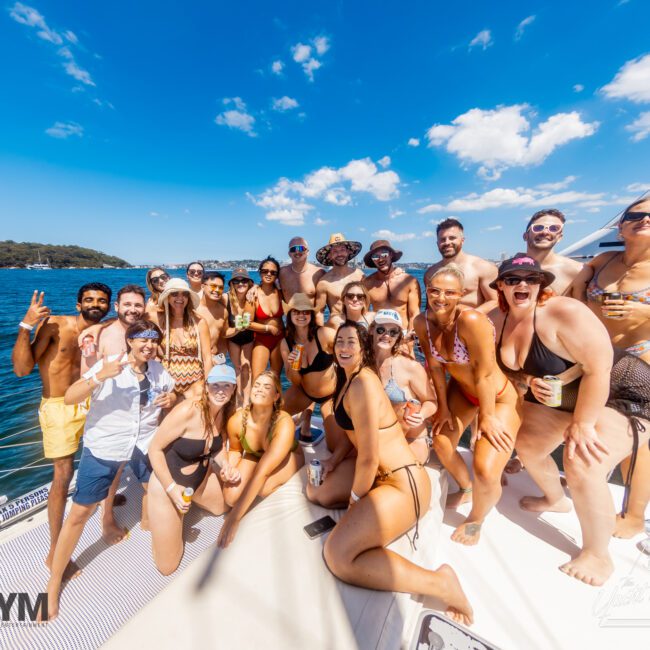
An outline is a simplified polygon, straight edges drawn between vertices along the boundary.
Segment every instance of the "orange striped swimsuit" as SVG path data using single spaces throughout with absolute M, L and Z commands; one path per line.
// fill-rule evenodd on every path
M 162 363 L 175 382 L 175 391 L 182 394 L 195 382 L 203 380 L 204 376 L 203 369 L 203 364 L 199 354 L 199 343 L 197 330 L 194 326 L 190 332 L 185 332 L 185 341 L 181 346 L 169 341 L 169 356 L 164 357 Z M 165 332 L 161 345 L 163 350 L 166 351 L 168 333 Z

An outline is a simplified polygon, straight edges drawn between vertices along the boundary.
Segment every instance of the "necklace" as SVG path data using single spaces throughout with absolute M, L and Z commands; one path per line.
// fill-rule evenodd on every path
M 290 269 L 296 274 L 303 274 L 308 270 L 305 264 L 305 268 L 301 271 L 296 271 L 293 267 L 293 265 L 290 265 Z

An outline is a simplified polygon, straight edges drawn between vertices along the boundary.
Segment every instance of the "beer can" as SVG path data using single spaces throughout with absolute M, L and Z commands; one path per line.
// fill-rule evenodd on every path
M 243 319 L 241 314 L 237 314 L 235 317 L 235 325 L 236 329 L 242 329 L 243 327 Z
M 404 414 L 406 418 L 407 417 L 415 413 L 419 413 L 421 409 L 421 403 L 417 400 L 411 399 L 406 402 Z
M 300 344 L 296 344 L 293 351 L 298 351 L 298 355 L 291 365 L 292 370 L 300 370 L 304 345 Z
M 250 313 L 247 312 L 242 315 L 242 327 L 247 328 L 249 327 L 251 322 L 251 318 Z
M 556 408 L 560 406 L 562 401 L 562 380 L 555 376 L 550 375 L 546 375 L 542 377 L 546 383 L 550 385 L 552 392 L 552 397 L 545 404 L 548 406 Z
M 182 498 L 186 503 L 191 503 L 194 492 L 193 488 L 188 487 L 183 489 Z
M 322 467 L 320 461 L 317 459 L 313 459 L 310 463 L 308 467 L 308 479 L 310 484 L 316 487 L 322 484 Z
M 602 295 L 602 302 L 611 301 L 618 301 L 623 299 L 622 293 L 618 292 L 604 292 Z M 603 314 L 606 318 L 617 319 L 621 318 L 613 312 L 607 312 Z

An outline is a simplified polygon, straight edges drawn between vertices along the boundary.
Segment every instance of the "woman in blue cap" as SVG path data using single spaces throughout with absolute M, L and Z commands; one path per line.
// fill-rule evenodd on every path
M 227 422 L 235 409 L 236 378 L 234 368 L 222 363 L 213 367 L 208 376 L 202 396 L 198 399 L 186 399 L 170 412 L 159 427 L 149 448 L 149 458 L 154 470 L 149 483 L 148 509 L 154 561 L 161 574 L 168 575 L 176 570 L 182 558 L 184 548 L 183 537 L 183 517 L 193 502 L 214 515 L 222 514 L 227 508 L 222 491 L 222 482 L 230 482 L 239 480 L 239 473 L 225 462 L 224 440 Z M 219 475 L 212 471 L 211 460 L 216 455 L 221 468 Z M 184 501 L 183 493 L 188 487 L 194 491 L 190 501 Z

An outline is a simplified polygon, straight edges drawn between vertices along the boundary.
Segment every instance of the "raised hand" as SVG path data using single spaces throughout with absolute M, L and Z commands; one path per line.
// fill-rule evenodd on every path
M 50 315 L 51 311 L 48 307 L 43 304 L 44 298 L 44 291 L 40 291 L 40 296 L 38 290 L 35 290 L 32 296 L 30 306 L 22 319 L 24 323 L 34 326 L 39 323 L 42 319 L 46 318 Z
M 127 357 L 126 359 L 123 351 L 116 358 L 111 361 L 108 360 L 108 356 L 105 352 L 102 356 L 102 367 L 96 374 L 97 379 L 101 381 L 118 376 L 122 371 L 125 366 L 129 363 Z

